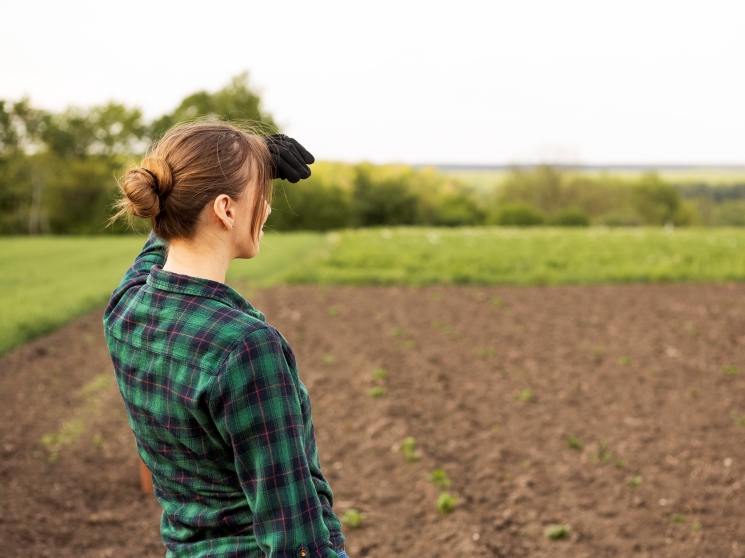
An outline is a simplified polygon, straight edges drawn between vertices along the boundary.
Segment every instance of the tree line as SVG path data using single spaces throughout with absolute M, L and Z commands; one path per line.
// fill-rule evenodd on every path
M 745 226 L 745 184 L 728 187 L 693 186 L 675 187 L 651 173 L 632 180 L 606 175 L 592 176 L 546 165 L 527 169 L 516 168 L 490 193 L 476 192 L 452 177 L 433 168 L 416 169 L 405 165 L 350 164 L 317 162 L 309 179 L 295 184 L 277 182 L 269 227 L 278 230 L 325 230 L 349 227 L 408 225 L 452 226 L 495 224 L 507 226 L 565 226 L 716 225 Z M 278 126 L 262 105 L 245 72 L 216 92 L 200 91 L 186 97 L 172 112 L 147 122 L 139 109 L 116 103 L 87 108 L 72 107 L 57 113 L 34 108 L 28 99 L 12 102 L 0 100 L 0 234 L 94 234 L 127 232 L 124 222 L 106 227 L 117 191 L 115 178 L 169 127 L 184 120 L 210 116 L 231 120 L 248 121 L 268 133 L 276 131 Z
M 0 99 L 0 234 L 98 234 L 109 231 L 119 233 L 127 231 L 124 223 L 118 223 L 107 229 L 112 204 L 117 194 L 116 179 L 127 165 L 143 154 L 149 144 L 177 122 L 202 116 L 217 116 L 233 120 L 250 121 L 258 128 L 272 131 L 277 129 L 271 115 L 262 109 L 259 95 L 249 86 L 248 75 L 244 73 L 232 79 L 230 83 L 217 92 L 200 91 L 188 96 L 171 112 L 147 123 L 140 110 L 115 102 L 88 108 L 72 107 L 57 113 L 34 108 L 28 99 L 12 102 Z

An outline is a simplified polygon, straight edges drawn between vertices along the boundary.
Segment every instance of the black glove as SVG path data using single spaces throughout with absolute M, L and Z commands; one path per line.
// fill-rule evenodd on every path
M 272 178 L 283 179 L 296 184 L 299 180 L 308 178 L 311 174 L 310 168 L 307 166 L 315 161 L 314 157 L 298 142 L 294 139 L 282 134 L 276 134 L 265 137 L 264 139 L 270 152 L 273 165 L 272 172 Z

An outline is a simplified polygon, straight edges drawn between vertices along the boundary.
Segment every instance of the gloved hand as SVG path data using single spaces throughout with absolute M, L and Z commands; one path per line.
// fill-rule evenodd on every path
M 274 134 L 264 138 L 271 155 L 273 165 L 272 178 L 277 178 L 286 180 L 292 183 L 296 183 L 302 179 L 308 178 L 311 174 L 310 168 L 307 166 L 315 161 L 314 157 L 298 142 L 294 139 L 282 134 Z

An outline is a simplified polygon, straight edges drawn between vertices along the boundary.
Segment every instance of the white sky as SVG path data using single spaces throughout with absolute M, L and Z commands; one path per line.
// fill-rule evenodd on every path
M 168 1 L 160 0 L 116 2 L 80 0 L 53 1 L 26 0 L 3 3 L 0 19 L 0 98 L 14 100 L 27 93 L 37 106 L 58 110 L 70 104 L 91 105 L 113 99 L 141 107 L 150 118 L 172 109 L 186 95 L 199 89 L 217 90 L 244 69 L 262 91 L 266 109 L 320 159 L 379 162 L 500 164 L 554 159 L 562 162 L 603 163 L 745 164 L 745 1 L 687 0 L 411 1 Z

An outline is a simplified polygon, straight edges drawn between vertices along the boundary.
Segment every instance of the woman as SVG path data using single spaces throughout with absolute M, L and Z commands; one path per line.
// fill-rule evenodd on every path
M 345 557 L 340 522 L 332 510 L 333 494 L 320 469 L 308 394 L 298 375 L 294 354 L 284 337 L 236 291 L 224 284 L 228 264 L 235 258 L 253 258 L 259 252 L 262 228 L 270 212 L 272 178 L 282 177 L 295 181 L 309 176 L 313 157 L 291 138 L 276 135 L 263 139 L 227 124 L 200 123 L 173 128 L 155 145 L 139 167 L 129 169 L 120 185 L 123 195 L 117 216 L 149 218 L 154 232 L 112 296 L 104 316 L 105 335 L 140 456 L 152 474 L 155 493 L 162 506 L 161 532 L 168 556 L 274 558 Z

